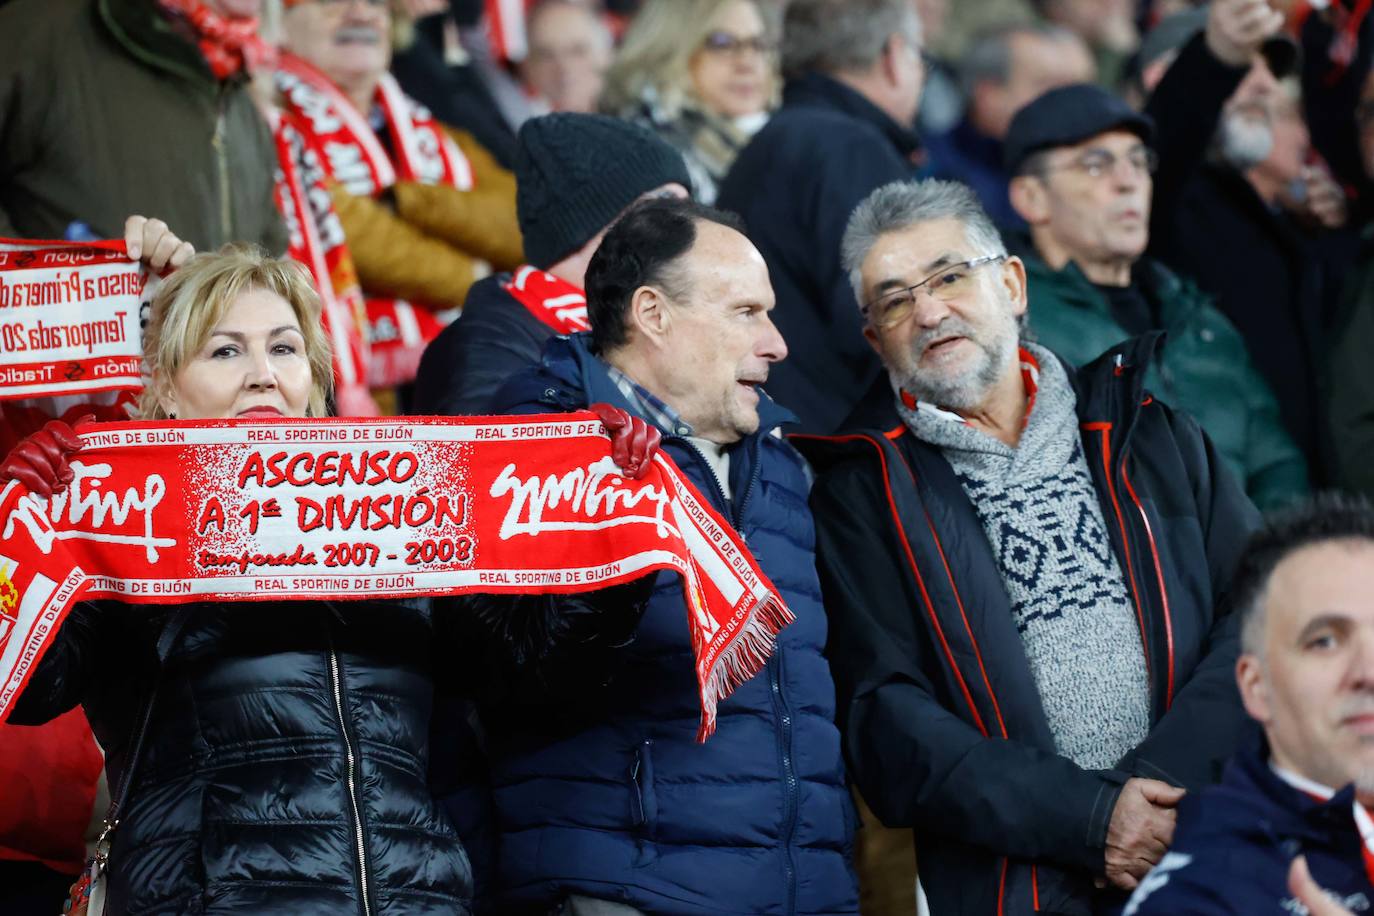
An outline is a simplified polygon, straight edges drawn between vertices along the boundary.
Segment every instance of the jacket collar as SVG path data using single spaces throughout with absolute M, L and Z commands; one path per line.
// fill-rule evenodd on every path
M 1041 257 L 1026 231 L 1004 231 L 1004 237 L 1010 253 L 1020 258 L 1026 266 L 1028 282 L 1042 287 L 1067 304 L 1110 316 L 1111 308 L 1105 296 L 1086 276 L 1076 262 L 1071 260 L 1061 269 L 1056 271 Z M 1165 327 L 1171 326 L 1184 314 L 1199 309 L 1205 300 L 1195 286 L 1184 281 L 1163 264 L 1147 256 L 1142 256 L 1132 267 L 1132 281 L 1158 309 L 1159 319 Z M 1034 309 L 1034 295 L 1029 306 Z
M 179 33 L 170 18 L 163 14 L 157 0 L 96 0 L 98 18 L 116 42 L 133 57 L 143 63 L 214 88 L 217 83 L 194 40 L 190 36 Z M 240 74 L 233 79 L 244 80 L 247 76 Z
M 816 72 L 808 72 L 786 83 L 783 93 L 784 108 L 807 107 L 826 108 L 838 111 L 876 127 L 891 141 L 903 158 L 909 158 L 919 147 L 918 137 L 912 128 L 902 126 L 860 93 L 832 77 Z
M 608 372 L 608 366 L 591 350 L 591 334 L 581 333 L 551 338 L 544 350 L 542 365 L 546 374 L 561 385 L 563 401 L 582 407 L 592 403 L 606 402 L 640 416 L 636 406 L 626 398 Z M 767 434 L 780 425 L 797 422 L 796 416 L 772 400 L 765 391 L 760 390 L 759 412 L 760 424 L 756 435 Z M 673 430 L 661 430 L 667 435 L 673 435 Z M 653 417 L 641 416 L 645 420 L 652 423 Z
M 1229 766 L 1223 779 L 1223 786 L 1255 800 L 1262 800 L 1270 810 L 1263 819 L 1256 819 L 1252 811 L 1234 813 L 1246 823 L 1236 825 L 1276 832 L 1284 838 L 1297 837 L 1324 844 L 1331 844 L 1334 830 L 1356 833 L 1352 814 L 1354 799 L 1354 785 L 1344 786 L 1328 800 L 1318 800 L 1291 785 L 1272 770 L 1270 748 L 1262 732 L 1256 727 L 1251 738 L 1244 743 Z M 1229 812 L 1214 812 L 1214 816 L 1225 817 Z

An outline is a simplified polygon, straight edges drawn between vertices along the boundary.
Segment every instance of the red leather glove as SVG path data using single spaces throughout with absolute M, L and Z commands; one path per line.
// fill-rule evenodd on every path
M 633 416 L 624 410 L 604 402 L 590 405 L 588 409 L 595 413 L 606 427 L 612 441 L 612 459 L 628 477 L 636 479 L 642 477 L 647 471 L 660 446 L 662 435 L 657 428 L 638 417 Z
M 12 479 L 24 484 L 29 490 L 43 496 L 49 496 L 64 489 L 72 480 L 74 475 L 68 463 L 69 456 L 80 450 L 84 444 L 73 428 L 60 420 L 51 420 L 41 429 L 20 441 L 0 465 L 0 482 Z M 77 421 L 77 426 L 93 421 L 94 416 L 88 415 Z

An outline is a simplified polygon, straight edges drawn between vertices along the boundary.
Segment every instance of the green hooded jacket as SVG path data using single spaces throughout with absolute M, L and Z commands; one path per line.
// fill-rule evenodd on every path
M 274 202 L 275 144 L 240 75 L 222 83 L 214 78 L 192 37 L 179 33 L 154 0 L 16 0 L 0 9 L 0 237 L 63 239 L 73 222 L 85 223 L 98 238 L 122 238 L 125 218 L 133 213 L 158 218 L 201 251 L 232 241 L 256 242 L 277 256 L 286 250 L 286 233 Z
M 1145 379 L 1148 390 L 1172 407 L 1186 411 L 1196 419 L 1256 506 L 1262 510 L 1277 508 L 1310 492 L 1306 462 L 1282 425 L 1275 396 L 1254 366 L 1238 331 L 1194 284 L 1183 280 L 1159 263 L 1144 257 L 1133 268 L 1133 279 L 1153 305 L 1167 337 Z M 1026 244 L 1017 252 L 1026 265 L 1029 301 L 1029 324 L 1034 339 L 1076 366 L 1084 365 L 1131 335 L 1114 319 L 1108 301 L 1071 260 L 1062 270 L 1054 271 Z

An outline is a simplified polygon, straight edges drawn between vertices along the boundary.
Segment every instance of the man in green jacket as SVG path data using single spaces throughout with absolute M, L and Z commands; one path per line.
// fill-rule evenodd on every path
M 276 255 L 286 250 L 286 234 L 273 201 L 274 143 L 249 94 L 243 61 L 259 0 L 15 0 L 0 9 L 0 236 L 53 239 L 118 238 L 129 214 L 142 213 L 165 221 L 201 251 L 232 241 L 257 242 Z
M 1305 494 L 1310 489 L 1305 460 L 1283 427 L 1273 393 L 1253 365 L 1240 334 L 1196 286 L 1142 255 L 1147 245 L 1154 153 L 1149 147 L 1153 122 L 1096 86 L 1080 85 L 1050 91 L 1023 108 L 1013 120 L 1007 144 L 1012 204 L 1029 224 L 1029 236 L 1008 244 L 1025 263 L 1031 300 L 1030 326 L 1038 341 L 1075 365 L 1083 365 L 1125 338 L 1160 331 L 1168 333 L 1147 374 L 1147 388 L 1169 405 L 1192 414 L 1211 439 L 1219 455 L 1243 483 L 1248 496 L 1261 509 L 1275 508 Z

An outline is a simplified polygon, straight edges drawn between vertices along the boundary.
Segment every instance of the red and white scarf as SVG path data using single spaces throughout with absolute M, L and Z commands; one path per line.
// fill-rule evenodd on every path
M 288 255 L 308 267 L 318 289 L 323 304 L 322 323 L 331 342 L 336 395 L 341 415 L 377 415 L 377 409 L 367 391 L 370 349 L 366 335 L 367 313 L 343 230 L 325 183 L 327 175 L 317 153 L 299 129 L 292 114 L 271 113 L 278 158 L 275 176 L 277 203 L 289 233 Z
M 217 80 L 223 81 L 242 71 L 252 72 L 260 65 L 271 60 L 274 51 L 258 36 L 258 19 L 254 17 L 242 18 L 225 16 L 207 6 L 203 0 L 158 0 L 162 8 L 186 22 L 196 34 L 198 47 Z
M 502 283 L 502 289 L 527 308 L 530 313 L 559 334 L 571 334 L 590 330 L 585 293 L 569 282 L 526 264 L 514 272 L 509 280 Z
M 86 449 L 71 464 L 74 477 L 62 493 L 44 498 L 13 480 L 0 484 L 0 722 L 54 636 L 73 601 L 106 597 L 137 604 L 196 601 L 325 600 L 448 594 L 568 594 L 600 590 L 663 569 L 680 578 L 701 701 L 700 741 L 714 730 L 718 703 L 763 668 L 792 614 L 740 537 L 663 452 L 656 455 L 643 479 L 627 479 L 612 462 L 605 428 L 591 412 L 535 417 L 235 420 L 107 424 L 80 432 Z
M 355 196 L 376 196 L 400 180 L 431 184 L 448 184 L 460 190 L 472 190 L 475 180 L 470 162 L 429 111 L 405 95 L 391 75 L 382 74 L 373 100 L 383 116 L 393 155 L 389 156 L 362 112 L 323 73 L 301 58 L 282 52 L 275 75 L 283 106 L 294 114 L 318 150 L 329 176 Z
M 323 73 L 301 58 L 282 53 L 275 79 L 282 103 L 316 155 L 328 178 L 339 183 L 350 195 L 374 197 L 400 180 L 472 190 L 476 179 L 467 157 L 425 108 L 407 97 L 389 74 L 382 74 L 374 100 L 383 117 L 394 157 L 389 155 L 364 115 Z M 366 378 L 371 387 L 390 387 L 413 379 L 425 346 L 437 336 L 453 315 L 432 313 L 403 300 L 369 297 L 365 303 L 369 348 Z

